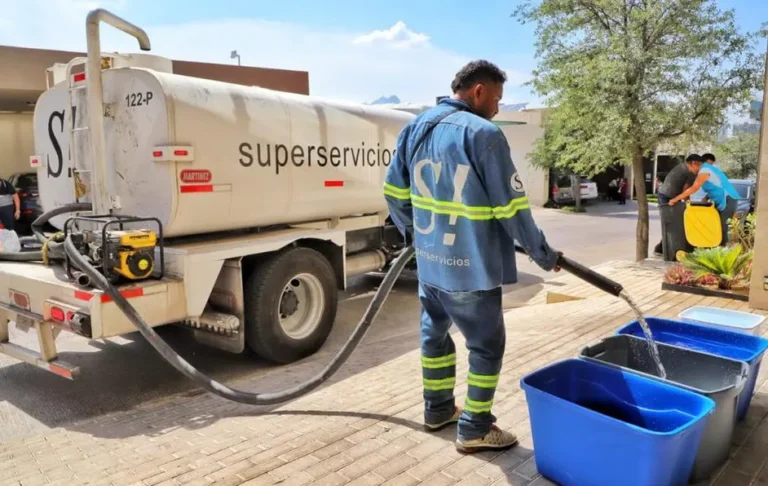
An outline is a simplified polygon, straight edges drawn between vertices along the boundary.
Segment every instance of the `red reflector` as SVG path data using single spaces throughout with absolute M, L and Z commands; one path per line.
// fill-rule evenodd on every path
M 64 312 L 61 308 L 57 307 L 52 307 L 50 311 L 51 318 L 54 320 L 58 322 L 64 322 L 66 317 Z
M 192 193 L 209 192 L 213 192 L 213 185 L 207 184 L 209 185 L 183 185 L 179 188 L 181 193 Z
M 326 180 L 324 185 L 326 186 L 324 187 L 343 187 L 344 185 L 344 181 L 342 180 Z
M 581 189 L 588 189 L 588 186 L 586 185 L 581 185 Z
M 175 150 L 174 151 L 174 155 L 179 156 L 186 156 L 189 154 L 188 150 L 184 150 L 179 149 Z
M 86 73 L 78 73 L 73 76 L 73 80 L 75 83 L 83 81 L 86 79 Z
M 54 364 L 49 364 L 49 371 L 65 378 L 71 379 L 73 378 L 72 373 L 71 371 L 67 369 Z
M 161 157 L 163 154 L 163 152 L 161 151 L 153 151 L 153 156 L 156 157 Z
M 29 305 L 29 300 L 26 294 L 21 293 L 12 291 L 12 297 L 14 305 L 20 308 L 24 309 L 29 310 L 30 306 Z
M 74 317 L 74 312 L 70 311 L 69 311 L 66 316 L 66 317 L 67 322 L 71 322 Z
M 75 296 L 78 300 L 89 301 L 90 301 L 93 296 L 91 293 L 83 291 L 77 290 L 75 292 Z
M 23 211 L 24 214 L 32 214 L 33 212 L 32 210 L 28 209 Z
M 126 298 L 129 298 L 143 296 L 144 292 L 143 288 L 135 288 L 119 292 Z M 80 300 L 90 301 L 93 296 L 94 295 L 84 291 L 75 291 L 75 297 Z M 112 300 L 109 296 L 105 294 L 100 294 L 100 301 L 103 303 L 109 302 Z
M 144 291 L 142 287 L 128 290 L 120 291 L 121 295 L 127 299 L 134 297 L 139 297 L 144 295 Z M 106 294 L 102 294 L 100 299 L 102 303 L 112 302 L 112 299 Z

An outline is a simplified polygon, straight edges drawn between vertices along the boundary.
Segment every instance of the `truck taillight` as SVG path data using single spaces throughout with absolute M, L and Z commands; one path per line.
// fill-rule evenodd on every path
M 50 317 L 54 320 L 58 322 L 65 322 L 66 320 L 66 315 L 63 309 L 54 306 L 50 308 Z
M 188 150 L 178 149 L 176 150 L 174 150 L 174 155 L 177 156 L 187 156 L 189 155 L 189 151 Z
M 30 310 L 30 304 L 28 295 L 24 293 L 18 292 L 10 289 L 10 300 L 15 306 L 25 310 Z

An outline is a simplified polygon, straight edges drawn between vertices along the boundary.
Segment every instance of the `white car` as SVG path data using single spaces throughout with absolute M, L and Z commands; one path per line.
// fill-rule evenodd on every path
M 598 198 L 598 188 L 596 183 L 583 176 L 582 175 L 580 185 L 580 194 L 582 200 L 589 200 Z

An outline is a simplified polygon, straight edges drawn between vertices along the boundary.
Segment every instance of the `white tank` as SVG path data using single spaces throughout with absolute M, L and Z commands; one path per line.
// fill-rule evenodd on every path
M 104 126 L 110 194 L 120 205 L 117 214 L 158 217 L 167 237 L 386 212 L 387 208 L 382 192 L 384 176 L 392 158 L 400 129 L 415 115 L 374 106 L 358 105 L 172 74 L 143 68 L 131 67 L 103 71 L 105 111 Z M 71 91 L 76 116 L 73 122 L 67 109 L 68 83 L 60 83 L 41 95 L 34 112 L 35 144 L 41 202 L 44 212 L 76 200 L 76 186 L 80 201 L 90 201 L 90 173 L 89 136 L 85 88 Z M 70 135 L 74 141 L 74 161 L 69 158 Z M 60 228 L 66 217 L 57 217 L 51 222 Z M 65 127 L 76 127 L 72 133 Z

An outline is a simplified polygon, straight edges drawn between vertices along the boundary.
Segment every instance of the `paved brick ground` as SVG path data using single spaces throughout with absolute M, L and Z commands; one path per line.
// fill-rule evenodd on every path
M 633 318 L 624 302 L 603 295 L 568 275 L 542 285 L 538 294 L 517 296 L 530 304 L 507 313 L 508 341 L 504 367 L 494 411 L 502 427 L 514 429 L 521 438 L 519 446 L 507 452 L 462 456 L 453 449 L 454 427 L 432 435 L 421 430 L 422 403 L 418 350 L 370 368 L 370 362 L 381 351 L 376 344 L 364 345 L 327 387 L 281 407 L 259 408 L 236 404 L 199 392 L 176 395 L 127 412 L 116 413 L 62 427 L 45 434 L 0 443 L 0 484 L 195 485 L 234 485 L 243 484 L 320 485 L 503 484 L 540 486 L 550 484 L 536 472 L 525 399 L 518 382 L 524 374 L 555 360 L 574 356 L 586 345 Z M 768 390 L 758 391 L 746 421 L 739 426 L 732 448 L 732 457 L 710 482 L 719 485 L 767 484 L 768 406 Z M 613 262 L 599 269 L 625 284 L 649 315 L 673 316 L 688 306 L 699 304 L 745 309 L 742 303 L 660 291 L 659 269 Z M 232 385 L 249 390 L 277 389 L 299 381 L 317 371 L 317 361 L 281 368 L 255 382 L 239 382 Z M 459 357 L 457 393 L 461 404 L 465 388 L 466 356 L 460 336 L 456 335 Z M 546 290 L 580 296 L 587 300 L 544 305 Z M 758 389 L 764 388 L 766 367 L 759 376 Z

